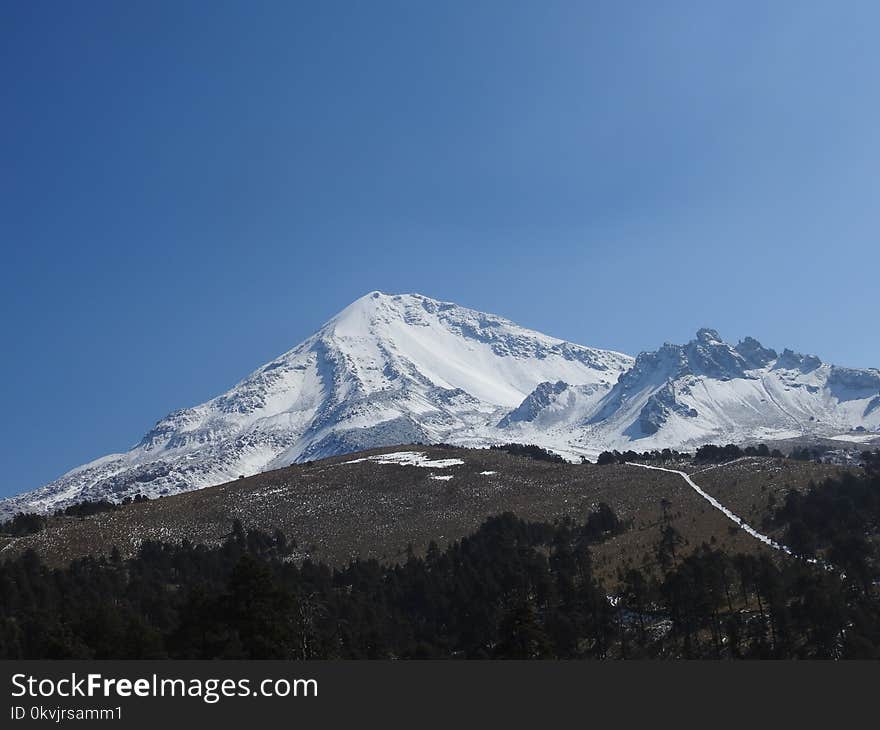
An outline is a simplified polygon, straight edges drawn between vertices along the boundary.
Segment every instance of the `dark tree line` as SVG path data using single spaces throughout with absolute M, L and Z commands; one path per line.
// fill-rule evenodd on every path
M 679 561 L 660 578 L 653 578 L 638 570 L 624 571 L 621 577 L 621 653 L 626 656 L 645 658 L 814 658 L 819 659 L 880 658 L 880 607 L 876 598 L 863 594 L 849 578 L 843 580 L 836 574 L 797 560 L 776 561 L 767 554 L 729 556 L 705 545 Z M 671 627 L 667 632 L 658 632 L 657 618 L 669 620 Z
M 766 457 L 783 458 L 784 454 L 777 449 L 770 450 L 768 446 L 764 444 L 754 446 L 740 447 L 734 444 L 729 444 L 722 446 L 708 444 L 698 448 L 694 459 L 695 463 L 723 463 L 744 457 Z
M 611 509 L 603 504 L 580 524 L 567 520 L 556 524 L 528 523 L 507 514 L 489 519 L 475 534 L 441 550 L 433 543 L 423 558 L 411 556 L 402 565 L 384 566 L 375 561 L 356 561 L 340 571 L 307 560 L 300 565 L 289 559 L 291 547 L 281 533 L 245 532 L 238 523 L 222 547 L 145 543 L 135 558 L 123 561 L 116 550 L 110 558 L 84 558 L 62 569 L 46 568 L 33 552 L 0 564 L 0 657 L 9 658 L 233 658 L 309 658 L 452 657 L 469 658 L 606 657 L 615 633 L 613 608 L 593 574 L 589 546 L 623 529 Z
M 125 505 L 148 501 L 147 497 L 141 494 L 137 494 L 133 497 L 126 497 L 119 504 L 106 500 L 85 500 L 55 511 L 54 517 L 76 517 L 81 519 L 105 512 L 114 511 Z M 0 536 L 21 537 L 37 533 L 46 528 L 48 521 L 46 516 L 35 513 L 18 513 L 11 519 L 0 523 Z
M 46 517 L 35 513 L 18 513 L 8 521 L 0 522 L 0 535 L 15 537 L 20 537 L 37 533 L 41 531 L 46 525 Z
M 786 526 L 784 540 L 796 553 L 804 557 L 819 556 L 846 572 L 848 576 L 857 581 L 866 595 L 870 594 L 873 585 L 880 576 L 878 561 L 877 539 L 880 534 L 880 471 L 869 465 L 864 474 L 845 473 L 838 478 L 826 480 L 818 485 L 812 484 L 807 492 L 788 491 L 784 502 L 775 512 L 768 525 L 772 527 Z
M 822 463 L 825 451 L 826 450 L 814 447 L 795 447 L 788 456 L 793 460 L 807 462 Z
M 56 510 L 55 516 L 60 517 L 62 516 L 83 518 L 105 512 L 110 512 L 119 509 L 119 505 L 108 500 L 103 499 L 99 500 L 85 500 L 70 506 L 62 510 Z
M 732 444 L 722 446 L 710 444 L 699 447 L 693 457 L 688 453 L 666 448 L 662 450 L 645 451 L 640 453 L 630 450 L 622 452 L 616 451 L 607 451 L 600 453 L 597 465 L 622 464 L 629 462 L 674 463 L 693 459 L 694 463 L 700 464 L 711 463 L 723 463 L 747 456 L 783 458 L 782 452 L 777 449 L 771 450 L 764 444 L 753 446 L 742 447 Z
M 866 451 L 862 452 L 861 457 L 862 464 L 867 473 L 876 475 L 876 474 L 880 473 L 880 450 L 876 450 L 872 451 Z
M 630 450 L 620 452 L 616 450 L 612 451 L 605 451 L 600 454 L 597 461 L 597 465 L 622 464 L 634 461 L 643 462 L 666 463 L 673 463 L 688 460 L 692 457 L 687 453 L 668 448 L 660 450 L 646 451 L 641 453 Z
M 557 463 L 565 463 L 565 459 L 561 456 L 536 445 L 532 444 L 528 444 L 508 443 L 509 444 L 494 445 L 489 448 L 492 450 L 497 450 L 506 452 L 517 456 L 521 456 L 535 460 Z

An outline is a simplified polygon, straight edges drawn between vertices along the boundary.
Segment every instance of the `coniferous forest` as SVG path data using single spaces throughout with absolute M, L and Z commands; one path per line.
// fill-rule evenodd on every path
M 115 550 L 107 557 L 82 558 L 61 569 L 48 568 L 32 552 L 0 564 L 0 655 L 4 658 L 353 658 L 551 658 L 574 659 L 647 658 L 880 658 L 880 604 L 876 542 L 880 527 L 880 472 L 875 461 L 862 473 L 824 482 L 803 493 L 792 492 L 772 517 L 796 549 L 797 558 L 765 553 L 728 555 L 706 544 L 684 555 L 671 525 L 659 528 L 653 559 L 641 567 L 621 569 L 614 580 L 597 580 L 590 547 L 627 528 L 606 504 L 579 520 L 530 524 L 508 513 L 487 520 L 476 533 L 441 550 L 433 543 L 423 557 L 412 554 L 399 565 L 357 560 L 342 569 L 294 559 L 295 543 L 279 533 L 246 532 L 238 523 L 221 546 L 145 542 L 136 557 L 124 561 Z

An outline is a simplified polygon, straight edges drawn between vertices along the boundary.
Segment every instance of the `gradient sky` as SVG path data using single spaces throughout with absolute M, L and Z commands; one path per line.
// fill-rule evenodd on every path
M 779 349 L 790 346 L 848 366 L 880 366 L 878 310 L 880 127 L 880 5 L 874 2 L 451 2 L 98 2 L 6 1 L 0 9 L 0 305 L 2 309 L 2 495 L 30 489 L 89 459 L 128 448 L 167 411 L 203 402 L 301 340 L 342 307 L 367 291 L 418 292 L 500 314 L 527 326 L 580 343 L 631 352 L 688 339 L 699 326 L 713 326 L 731 341 L 749 333 Z

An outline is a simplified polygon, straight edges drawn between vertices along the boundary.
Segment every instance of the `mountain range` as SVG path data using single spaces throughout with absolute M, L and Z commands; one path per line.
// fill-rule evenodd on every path
M 416 294 L 394 295 L 372 292 L 352 303 L 298 346 L 261 367 L 225 393 L 201 405 L 172 412 L 162 419 L 128 452 L 109 455 L 72 470 L 46 486 L 0 502 L 0 514 L 51 510 L 86 499 L 118 500 L 138 494 L 154 497 L 196 489 L 287 465 L 379 446 L 413 443 L 445 443 L 474 447 L 510 442 L 534 443 L 571 459 L 590 458 L 607 449 L 689 448 L 712 441 L 744 443 L 808 436 L 866 440 L 880 436 L 880 370 L 839 367 L 787 349 L 780 353 L 749 337 L 731 346 L 713 329 L 701 329 L 687 345 L 667 344 L 636 356 L 569 343 L 525 328 L 503 318 Z

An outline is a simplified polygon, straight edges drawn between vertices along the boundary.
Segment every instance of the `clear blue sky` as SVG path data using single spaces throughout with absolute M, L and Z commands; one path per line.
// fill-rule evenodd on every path
M 370 290 L 415 291 L 501 314 L 528 326 L 581 343 L 633 352 L 689 338 L 698 326 L 713 326 L 730 340 L 751 333 L 776 348 L 791 346 L 842 364 L 880 367 L 878 311 L 880 124 L 880 5 L 874 2 L 452 2 L 50 2 L 7 0 L 0 10 L 0 204 L 3 408 L 0 495 L 36 487 L 83 461 L 131 446 L 164 413 L 211 398 L 269 359 L 291 347 L 352 300 Z

